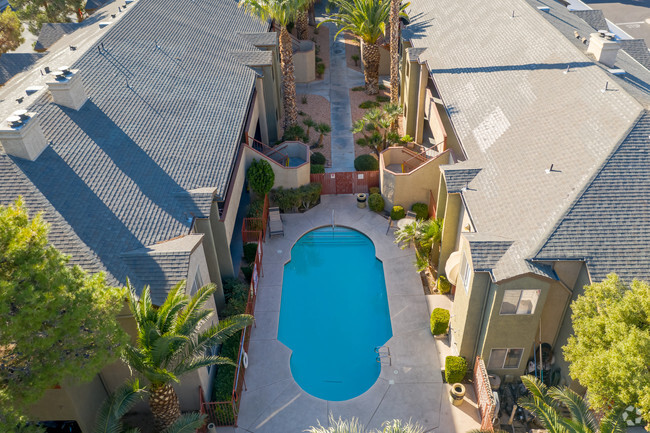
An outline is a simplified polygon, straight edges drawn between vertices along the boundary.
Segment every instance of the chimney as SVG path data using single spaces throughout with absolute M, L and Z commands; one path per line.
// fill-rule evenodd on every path
M 52 73 L 53 80 L 47 82 L 48 87 L 56 104 L 70 108 L 78 111 L 88 99 L 78 70 L 72 70 L 65 66 L 61 66 L 59 70 Z
M 597 61 L 609 67 L 613 67 L 616 61 L 618 51 L 620 46 L 614 39 L 614 34 L 604 31 L 600 31 L 597 33 L 591 33 L 587 52 L 593 55 Z
M 47 141 L 43 133 L 36 113 L 23 110 L 19 110 L 15 112 L 0 125 L 0 140 L 6 153 L 13 156 L 34 161 L 48 145 Z

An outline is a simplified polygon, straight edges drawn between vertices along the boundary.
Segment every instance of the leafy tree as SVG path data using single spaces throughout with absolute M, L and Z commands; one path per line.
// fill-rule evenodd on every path
M 610 274 L 604 281 L 586 286 L 584 293 L 571 304 L 574 335 L 569 338 L 567 345 L 563 347 L 565 357 L 570 364 L 569 371 L 572 378 L 576 379 L 587 388 L 591 404 L 596 410 L 606 411 L 613 405 L 634 406 L 641 410 L 645 421 L 650 421 L 650 324 L 650 286 L 647 282 L 635 280 L 628 286 L 615 274 Z
M 282 85 L 283 91 L 284 125 L 285 130 L 289 127 L 297 124 L 296 89 L 294 70 L 292 41 L 286 26 L 297 19 L 298 11 L 301 11 L 309 0 L 240 0 L 239 6 L 244 8 L 252 15 L 258 18 L 265 23 L 269 20 L 273 20 L 280 28 L 279 48 L 283 82 Z
M 361 424 L 357 418 L 353 418 L 346 420 L 340 418 L 336 419 L 331 412 L 328 418 L 329 427 L 322 426 L 319 421 L 317 426 L 310 427 L 306 432 L 311 433 L 423 433 L 424 429 L 418 424 L 414 424 L 397 419 L 384 422 L 381 430 L 368 430 Z
M 352 133 L 362 133 L 363 137 L 356 141 L 359 146 L 371 148 L 377 156 L 388 147 L 394 144 L 402 142 L 400 136 L 395 132 L 391 131 L 391 127 L 397 120 L 403 111 L 399 105 L 387 104 L 379 108 L 374 108 L 367 111 L 364 116 L 353 124 Z
M 269 163 L 265 160 L 259 159 L 261 160 L 253 160 L 247 172 L 247 178 L 251 189 L 259 196 L 264 197 L 272 188 L 274 183 L 275 177 L 273 170 Z
M 116 318 L 123 305 L 125 290 L 108 287 L 102 274 L 89 275 L 77 266 L 69 266 L 69 258 L 47 244 L 48 226 L 39 214 L 30 219 L 22 199 L 18 198 L 14 205 L 0 207 L 0 431 L 14 431 L 17 425 L 26 421 L 23 414 L 28 405 L 38 400 L 46 390 L 73 378 L 81 381 L 90 380 L 107 364 L 117 359 L 120 346 L 125 343 L 126 337 Z
M 622 410 L 614 410 L 600 420 L 600 425 L 589 409 L 589 405 L 585 399 L 566 387 L 559 388 L 553 387 L 549 389 L 539 380 L 532 376 L 521 376 L 522 381 L 530 393 L 528 396 L 519 399 L 518 404 L 532 413 L 549 433 L 624 433 L 627 429 L 621 416 Z M 570 414 L 570 418 L 563 417 L 560 412 L 560 405 L 566 407 Z
M 315 126 L 315 131 L 319 133 L 319 136 L 316 147 L 322 147 L 323 145 L 323 138 L 331 132 L 331 128 L 329 124 L 325 123 L 320 123 Z
M 71 21 L 70 15 L 76 14 L 79 22 L 81 22 L 83 15 L 83 10 L 87 0 L 10 0 L 9 2 L 12 7 L 17 13 L 19 18 L 28 23 L 28 30 L 36 36 L 44 23 L 62 23 Z
M 378 85 L 380 53 L 379 39 L 386 34 L 386 24 L 389 18 L 391 0 L 334 0 L 339 7 L 338 12 L 329 15 L 323 22 L 331 22 L 337 25 L 339 29 L 335 36 L 336 38 L 342 32 L 350 32 L 360 39 L 366 91 L 368 95 L 378 94 Z M 405 16 L 404 10 L 409 4 L 403 4 L 400 9 L 400 15 Z
M 140 428 L 135 428 L 125 430 L 121 422 L 122 417 L 132 409 L 134 405 L 144 398 L 146 391 L 140 387 L 139 383 L 136 379 L 134 382 L 126 383 L 120 387 L 104 401 L 97 417 L 93 433 L 140 433 Z M 197 413 L 189 413 L 183 415 L 175 422 L 160 433 L 193 433 L 205 423 L 205 415 Z
M 129 304 L 137 325 L 138 333 L 136 344 L 127 346 L 124 352 L 125 360 L 132 368 L 140 373 L 151 383 L 148 390 L 150 396 L 149 405 L 154 417 L 156 431 L 162 431 L 174 424 L 180 418 L 180 407 L 178 397 L 170 383 L 179 381 L 180 376 L 203 367 L 218 364 L 234 364 L 230 359 L 206 354 L 207 349 L 211 349 L 253 322 L 252 315 L 238 315 L 221 320 L 218 324 L 202 330 L 213 312 L 203 307 L 215 290 L 214 284 L 201 287 L 193 297 L 185 296 L 185 281 L 180 282 L 172 288 L 163 304 L 158 308 L 154 307 L 151 300 L 149 287 L 145 286 L 139 299 L 129 281 L 127 279 L 127 287 L 129 291 Z
M 4 11 L 0 13 L 0 56 L 5 53 L 16 49 L 24 42 L 24 38 L 22 36 L 22 25 L 18 17 L 14 11 L 13 12 L 9 6 Z

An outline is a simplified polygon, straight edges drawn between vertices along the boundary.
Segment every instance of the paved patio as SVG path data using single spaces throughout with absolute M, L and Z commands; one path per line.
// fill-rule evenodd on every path
M 478 427 L 478 415 L 475 404 L 468 401 L 460 407 L 453 407 L 449 402 L 447 385 L 443 384 L 436 343 L 429 330 L 429 310 L 419 276 L 413 269 L 414 255 L 412 249 L 401 250 L 393 242 L 392 232 L 386 235 L 388 220 L 366 209 L 357 209 L 355 195 L 322 196 L 320 205 L 303 214 L 283 214 L 285 236 L 267 240 L 264 246 L 263 277 L 260 281 L 256 309 L 256 326 L 253 330 L 249 349 L 249 365 L 245 377 L 247 389 L 242 395 L 238 428 L 219 428 L 220 433 L 238 432 L 281 433 L 301 432 L 320 421 L 325 426 L 330 412 L 336 417 L 357 417 L 369 428 L 379 428 L 384 421 L 396 418 L 417 421 L 428 431 L 441 432 L 463 432 Z M 383 366 L 378 380 L 368 391 L 356 398 L 341 402 L 326 401 L 305 393 L 293 379 L 290 369 L 291 351 L 277 339 L 284 264 L 290 260 L 291 247 L 306 232 L 317 227 L 331 224 L 333 211 L 336 224 L 353 228 L 362 232 L 374 242 L 377 257 L 383 261 L 393 333 L 393 337 L 387 342 L 392 355 L 392 366 Z

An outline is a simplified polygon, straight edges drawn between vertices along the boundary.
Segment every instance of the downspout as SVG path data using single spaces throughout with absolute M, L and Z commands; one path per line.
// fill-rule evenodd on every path
M 481 332 L 485 315 L 485 310 L 486 310 L 489 293 L 489 289 L 491 284 L 491 278 L 488 276 L 486 288 L 484 301 L 483 306 L 481 311 L 481 315 L 479 323 L 480 324 L 479 331 L 477 336 L 472 359 L 475 360 L 478 355 L 478 348 L 481 338 Z

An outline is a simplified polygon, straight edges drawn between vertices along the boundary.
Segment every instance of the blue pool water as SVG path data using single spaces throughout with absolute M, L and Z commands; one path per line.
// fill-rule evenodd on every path
M 314 230 L 303 236 L 292 248 L 291 261 L 285 265 L 278 336 L 279 340 L 293 351 L 290 363 L 294 380 L 308 393 L 319 398 L 332 401 L 346 400 L 362 394 L 374 384 L 381 371 L 374 348 L 383 345 L 391 338 L 392 332 L 382 262 L 375 258 L 374 244 L 368 238 L 355 230 L 339 227 L 327 227 Z

